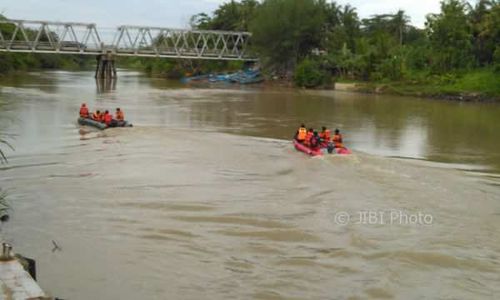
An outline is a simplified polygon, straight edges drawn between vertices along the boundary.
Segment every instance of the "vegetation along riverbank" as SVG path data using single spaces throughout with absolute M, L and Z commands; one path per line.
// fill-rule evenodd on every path
M 422 78 L 418 80 L 385 81 L 371 82 L 363 81 L 341 80 L 335 83 L 335 90 L 355 92 L 381 94 L 392 94 L 396 95 L 432 98 L 444 100 L 449 100 L 471 102 L 499 102 L 500 88 L 499 80 L 500 74 L 491 69 L 478 69 L 463 73 L 440 75 L 432 75 L 427 78 Z
M 500 101 L 500 0 L 480 0 L 474 3 L 460 0 L 443 0 L 440 13 L 428 14 L 423 29 L 414 26 L 404 10 L 399 10 L 360 19 L 355 7 L 324 0 L 234 0 L 223 3 L 212 13 L 202 12 L 191 17 L 190 25 L 193 29 L 212 30 L 248 31 L 252 33 L 251 49 L 260 59 L 259 65 L 267 80 L 288 81 L 299 87 L 312 88 L 332 88 L 335 82 L 355 82 L 355 91 L 396 94 L 460 100 L 483 101 Z M 244 62 L 135 58 L 119 58 L 118 66 L 140 69 L 152 75 L 170 78 L 180 78 L 186 75 L 231 72 L 245 68 Z M 92 65 L 94 61 L 93 57 L 41 55 L 2 53 L 0 57 L 0 73 L 38 68 L 82 68 Z M 2 34 L 10 29 L 1 27 Z
M 424 28 L 414 27 L 405 12 L 401 10 L 363 19 L 359 17 L 355 7 L 322 0 L 243 0 L 224 3 L 211 14 L 201 13 L 191 17 L 191 27 L 200 29 L 252 31 L 252 50 L 259 55 L 264 72 L 268 78 L 282 78 L 293 81 L 295 85 L 310 88 L 331 86 L 332 82 L 356 82 L 356 91 L 435 97 L 461 100 L 499 100 L 500 93 L 500 1 L 479 1 L 473 5 L 468 2 L 456 0 L 441 1 L 441 11 L 436 14 L 429 14 Z

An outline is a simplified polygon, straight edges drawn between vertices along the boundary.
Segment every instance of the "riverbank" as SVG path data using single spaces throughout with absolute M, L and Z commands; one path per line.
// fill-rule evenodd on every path
M 495 102 L 500 103 L 500 87 L 499 80 L 500 74 L 488 69 L 486 70 L 477 70 L 458 76 L 454 75 L 436 76 L 430 76 L 424 80 L 415 80 L 387 82 L 339 81 L 335 83 L 335 90 L 343 91 L 367 93 L 380 94 L 387 94 L 405 96 L 411 96 L 444 100 L 471 102 Z
M 78 55 L 69 55 L 61 54 L 57 55 L 51 54 L 29 53 L 0 53 L 0 77 L 7 76 L 21 72 L 25 72 L 43 70 L 68 70 L 72 71 L 79 70 L 85 70 L 91 68 L 95 68 L 95 58 L 90 56 Z
M 333 90 L 372 94 L 380 94 L 417 97 L 451 101 L 500 103 L 500 85 L 498 81 L 500 74 L 491 68 L 489 69 L 479 69 L 459 74 L 432 75 L 420 74 L 404 81 L 366 81 L 340 80 L 331 84 L 324 84 L 310 89 Z M 282 87 L 300 89 L 304 89 L 304 87 L 297 86 L 294 82 L 293 78 L 278 78 L 267 75 L 267 79 L 261 85 L 267 88 Z

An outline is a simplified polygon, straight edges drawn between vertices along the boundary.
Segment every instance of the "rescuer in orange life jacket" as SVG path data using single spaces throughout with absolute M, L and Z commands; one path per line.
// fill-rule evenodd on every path
M 304 143 L 305 139 L 306 141 L 307 130 L 304 124 L 301 124 L 301 125 L 297 131 L 295 135 L 295 139 L 300 143 Z
M 331 133 L 330 130 L 323 126 L 322 128 L 322 132 L 318 134 L 320 135 L 319 136 L 322 140 L 322 142 L 326 142 L 327 143 L 329 142 L 331 137 Z
M 339 129 L 336 129 L 335 132 L 334 137 L 333 135 L 332 141 L 336 149 L 337 148 L 343 148 L 343 139 L 341 134 L 340 133 Z
M 96 110 L 92 115 L 92 119 L 95 121 L 101 122 L 102 116 L 101 118 L 101 114 L 99 110 Z
M 310 146 L 311 142 L 311 138 L 312 138 L 314 134 L 314 130 L 313 128 L 309 128 L 308 133 L 307 131 L 305 142 L 304 140 L 304 145 L 309 146 Z
M 89 111 L 85 103 L 82 103 L 81 106 L 79 114 L 80 114 L 80 117 L 85 118 L 89 118 Z
M 103 121 L 102 122 L 106 124 L 108 126 L 110 126 L 112 122 L 113 121 L 112 116 L 109 112 L 110 111 L 106 110 L 103 117 Z

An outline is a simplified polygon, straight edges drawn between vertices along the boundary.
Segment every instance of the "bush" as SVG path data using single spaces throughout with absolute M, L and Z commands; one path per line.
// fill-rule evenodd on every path
M 371 81 L 378 82 L 383 80 L 384 78 L 383 74 L 380 72 L 378 72 L 374 71 L 370 73 L 370 75 L 369 80 Z
M 498 73 L 500 73 L 500 46 L 497 46 L 495 51 L 493 55 L 494 71 Z
M 317 87 L 323 85 L 328 84 L 331 80 L 330 76 L 326 71 L 321 68 L 320 64 L 314 61 L 309 59 L 305 59 L 296 67 L 294 75 L 294 81 L 297 86 L 309 88 Z
M 0 53 L 0 74 L 5 73 L 7 73 L 13 69 L 13 65 L 11 60 L 8 56 L 8 53 Z
M 390 58 L 384 59 L 378 67 L 379 70 L 382 75 L 383 79 L 389 79 L 394 81 L 399 80 L 403 78 L 403 61 L 401 57 L 395 56 Z

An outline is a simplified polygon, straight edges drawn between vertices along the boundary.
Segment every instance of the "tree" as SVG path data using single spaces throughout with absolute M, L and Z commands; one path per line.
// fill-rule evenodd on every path
M 330 31 L 337 26 L 341 26 L 341 12 L 342 6 L 337 4 L 336 2 L 331 2 L 329 3 L 325 1 L 327 0 L 320 0 L 319 2 L 318 0 L 318 5 L 323 12 L 324 14 L 324 21 L 325 21 L 324 25 L 324 29 L 326 32 Z
M 493 63 L 493 58 L 496 46 L 500 44 L 500 1 L 479 0 L 475 6 L 468 6 L 470 23 L 471 23 L 473 40 L 473 53 L 476 60 L 479 65 L 485 65 Z
M 393 16 L 391 22 L 396 29 L 398 34 L 399 40 L 399 46 L 403 45 L 403 41 L 404 35 L 407 32 L 408 28 L 408 24 L 410 20 L 410 19 L 405 13 L 403 10 L 398 10 L 398 12 L 394 15 Z
M 189 23 L 191 28 L 194 29 L 206 30 L 209 29 L 212 19 L 205 13 L 198 13 L 200 14 L 193 15 L 190 19 Z
M 355 8 L 349 5 L 345 5 L 343 10 L 340 15 L 342 27 L 344 32 L 347 37 L 347 41 L 346 42 L 349 49 L 354 52 L 356 51 L 355 44 L 356 46 L 356 40 L 360 35 L 360 21 Z
M 299 64 L 295 70 L 294 77 L 294 83 L 298 86 L 309 88 L 316 87 L 328 83 L 329 78 L 325 71 L 321 67 L 317 62 L 306 58 Z
M 399 10 L 396 14 L 387 14 L 375 15 L 362 21 L 363 27 L 363 31 L 367 34 L 375 34 L 381 31 L 391 34 L 398 42 L 400 46 L 403 45 L 405 35 L 409 28 L 408 25 L 410 19 L 403 10 Z
M 259 5 L 259 2 L 255 0 L 243 0 L 239 2 L 232 0 L 231 1 L 220 5 L 218 9 L 214 13 L 212 18 L 205 13 L 200 13 L 191 17 L 190 22 L 191 27 L 196 29 L 211 30 L 221 30 L 244 31 L 248 31 L 250 22 L 254 17 L 256 9 Z
M 471 27 L 466 12 L 466 4 L 459 0 L 446 0 L 441 3 L 441 12 L 438 14 L 432 14 L 427 16 L 426 27 L 435 58 L 433 65 L 436 71 L 448 71 L 455 68 L 463 68 L 469 66 L 472 60 L 472 40 Z
M 324 24 L 325 16 L 321 2 L 316 0 L 265 0 L 258 8 L 256 12 L 256 16 L 250 27 L 253 34 L 252 41 L 256 49 L 266 60 L 268 64 L 281 71 L 292 70 L 298 61 L 304 58 L 310 53 L 312 49 L 320 47 L 324 32 L 323 28 Z

